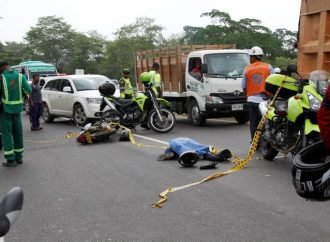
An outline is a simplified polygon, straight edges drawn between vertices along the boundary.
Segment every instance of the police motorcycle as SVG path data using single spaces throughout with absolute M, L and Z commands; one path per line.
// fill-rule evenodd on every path
M 108 82 L 103 84 L 98 88 L 103 98 L 100 107 L 100 112 L 106 107 L 110 108 L 102 113 L 102 118 L 109 121 L 117 122 L 126 127 L 131 129 L 140 124 L 150 128 L 156 132 L 161 133 L 166 133 L 171 131 L 174 127 L 176 123 L 176 117 L 170 109 L 172 105 L 166 100 L 161 98 L 157 98 L 152 88 L 151 77 L 148 72 L 145 72 L 140 75 L 140 80 L 144 85 L 145 89 L 145 93 L 136 93 L 131 100 L 117 98 L 113 96 L 116 88 L 114 84 Z M 98 116 L 101 114 L 97 113 L 94 115 Z
M 324 95 L 329 77 L 329 73 L 321 70 L 313 71 L 310 75 L 309 80 L 303 80 L 297 71 L 296 65 L 289 65 L 286 71 L 282 71 L 281 74 L 272 74 L 266 79 L 265 90 L 271 93 L 275 94 L 279 87 L 282 86 L 274 102 L 274 106 L 269 108 L 265 125 L 259 144 L 260 151 L 264 159 L 269 160 L 273 160 L 279 152 L 286 154 L 290 153 L 294 155 L 307 146 L 320 140 L 320 130 L 317 123 L 317 114 Z M 266 114 L 268 107 L 268 100 L 259 104 L 259 109 L 262 115 Z M 293 78 L 296 74 L 297 79 Z
M 17 219 L 22 209 L 24 198 L 24 196 L 22 188 L 18 187 L 14 187 L 4 196 L 0 203 L 0 242 L 4 242 L 4 237 L 9 231 L 11 227 Z

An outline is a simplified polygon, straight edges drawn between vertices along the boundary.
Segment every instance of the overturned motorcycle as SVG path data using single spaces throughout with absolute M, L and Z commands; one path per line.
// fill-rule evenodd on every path
M 161 98 L 157 98 L 152 88 L 152 83 L 150 83 L 150 78 L 146 72 L 141 74 L 140 80 L 144 85 L 145 89 L 145 93 L 136 93 L 131 100 L 117 98 L 113 96 L 116 88 L 114 84 L 109 82 L 102 84 L 99 88 L 100 93 L 103 97 L 100 109 L 102 112 L 107 106 L 107 108 L 104 112 L 100 114 L 104 120 L 111 122 L 116 122 L 128 128 L 132 129 L 141 124 L 145 129 L 149 127 L 156 132 L 161 133 L 166 133 L 171 131 L 174 127 L 176 123 L 176 119 L 175 116 L 171 110 L 171 103 Z
M 109 122 L 102 119 L 99 119 L 101 120 L 95 123 L 89 123 L 84 126 L 81 131 L 76 138 L 76 141 L 81 144 L 90 144 L 101 141 L 108 141 L 110 137 L 116 134 L 120 136 L 120 141 L 124 141 L 128 140 L 128 130 L 123 128 L 117 123 Z
M 317 114 L 327 86 L 328 85 L 329 73 L 319 70 L 311 73 L 309 80 L 302 80 L 296 68 L 296 65 L 289 65 L 286 71 L 279 74 L 270 75 L 266 80 L 266 84 L 265 89 L 274 95 L 280 86 L 281 88 L 275 100 L 273 107 L 268 108 L 268 101 L 260 103 L 259 108 L 262 115 L 265 115 L 268 109 L 267 118 L 260 142 L 260 151 L 265 160 L 273 160 L 279 152 L 286 154 L 290 153 L 294 155 L 304 148 L 320 140 L 320 131 L 317 122 Z M 300 78 L 292 78 L 293 74 Z

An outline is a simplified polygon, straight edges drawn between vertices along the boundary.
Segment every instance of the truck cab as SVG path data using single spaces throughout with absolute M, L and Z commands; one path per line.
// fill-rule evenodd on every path
M 235 117 L 240 124 L 248 121 L 248 108 L 246 103 L 246 99 L 241 86 L 241 80 L 245 68 L 249 63 L 249 56 L 247 51 L 241 50 L 225 49 L 227 50 L 204 50 L 191 52 L 188 56 L 186 64 L 185 77 L 187 104 L 187 109 L 189 117 L 193 124 L 202 126 L 206 119 L 210 118 L 229 117 Z M 194 70 L 194 65 L 199 62 L 201 63 L 201 73 L 197 74 Z
M 237 50 L 235 44 L 218 45 L 188 45 L 141 51 L 136 53 L 136 81 L 142 72 L 150 71 L 153 63 L 157 62 L 160 66 L 159 72 L 161 77 L 163 97 L 167 100 L 172 103 L 172 111 L 181 114 L 187 114 L 188 118 L 192 124 L 199 126 L 205 125 L 207 119 L 226 117 L 234 117 L 238 123 L 246 123 L 249 119 L 247 102 L 241 86 L 242 75 L 246 66 L 250 63 L 247 50 Z M 136 85 L 138 90 L 143 91 L 143 85 L 137 81 Z

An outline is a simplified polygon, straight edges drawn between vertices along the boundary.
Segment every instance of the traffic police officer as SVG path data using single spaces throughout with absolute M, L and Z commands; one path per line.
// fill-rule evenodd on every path
M 1 70 L 3 70 L 2 75 L 2 80 L 0 83 L 2 110 L 0 113 L 0 118 L 2 137 L 4 152 L 4 156 L 7 162 L 3 162 L 3 166 L 8 167 L 14 167 L 18 164 L 22 164 L 22 155 L 24 150 L 23 143 L 23 138 L 21 117 L 21 113 L 23 110 L 23 95 L 32 92 L 31 88 L 26 79 L 23 75 L 15 71 L 10 70 L 9 66 L 7 62 L 1 62 L 0 65 Z
M 123 75 L 121 79 L 119 80 L 120 92 L 120 97 L 122 98 L 129 99 L 131 98 L 133 93 L 133 89 L 130 81 L 129 76 L 130 73 L 128 69 L 124 69 L 123 71 Z
M 157 97 L 162 97 L 161 82 L 161 77 L 158 71 L 159 71 L 160 66 L 159 63 L 155 62 L 152 66 L 152 70 L 149 73 L 151 77 L 152 88 L 154 92 Z

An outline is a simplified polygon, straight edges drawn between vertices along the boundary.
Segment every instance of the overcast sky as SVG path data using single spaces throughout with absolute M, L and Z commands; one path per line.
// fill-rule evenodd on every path
M 134 23 L 136 18 L 144 16 L 156 19 L 155 23 L 165 28 L 164 35 L 167 37 L 171 34 L 181 33 L 185 25 L 196 26 L 205 26 L 211 23 L 210 19 L 206 17 L 201 18 L 200 15 L 204 12 L 210 12 L 213 8 L 221 11 L 228 12 L 232 19 L 237 20 L 244 18 L 253 18 L 261 20 L 263 25 L 273 30 L 281 28 L 297 31 L 301 0 L 198 0 L 168 0 L 164 1 L 150 0 L 73 0 L 7 0 L 0 9 L 0 41 L 22 41 L 25 34 L 30 28 L 36 24 L 38 17 L 54 15 L 61 17 L 77 31 L 84 32 L 95 30 L 109 40 L 113 38 L 113 33 L 119 28 L 128 24 Z

